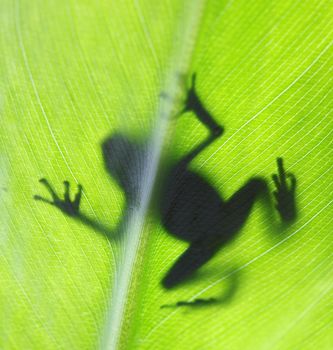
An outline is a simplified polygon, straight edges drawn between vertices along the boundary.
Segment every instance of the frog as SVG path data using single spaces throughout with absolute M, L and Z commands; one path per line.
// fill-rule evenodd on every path
M 159 219 L 166 232 L 175 237 L 188 243 L 188 247 L 175 261 L 161 280 L 162 286 L 167 289 L 173 288 L 192 277 L 195 273 L 236 237 L 249 218 L 255 202 L 269 193 L 269 184 L 265 178 L 258 176 L 252 176 L 236 191 L 227 199 L 223 199 L 221 195 L 206 178 L 192 167 L 193 161 L 214 143 L 221 138 L 224 132 L 224 127 L 219 124 L 204 105 L 197 91 L 196 84 L 196 74 L 193 74 L 180 115 L 189 113 L 195 116 L 202 125 L 206 127 L 208 135 L 187 153 L 171 164 L 163 177 L 163 184 L 159 185 L 160 191 L 157 207 Z M 140 203 L 140 194 L 139 185 L 143 178 L 147 159 L 147 147 L 143 147 L 123 134 L 117 132 L 103 140 L 101 147 L 106 170 L 122 189 L 129 207 L 134 203 Z M 77 220 L 101 233 L 105 234 L 109 231 L 100 222 L 89 217 L 80 211 L 83 187 L 78 183 L 78 190 L 71 200 L 69 181 L 64 181 L 64 192 L 63 197 L 59 196 L 47 179 L 41 177 L 40 182 L 49 192 L 51 199 L 38 195 L 33 196 L 35 200 L 54 206 L 64 214 Z M 275 201 L 275 208 L 282 222 L 291 223 L 296 219 L 297 213 L 295 196 L 296 184 L 296 178 L 294 174 L 285 170 L 282 157 L 276 157 L 278 173 L 271 175 L 275 189 L 272 193 Z

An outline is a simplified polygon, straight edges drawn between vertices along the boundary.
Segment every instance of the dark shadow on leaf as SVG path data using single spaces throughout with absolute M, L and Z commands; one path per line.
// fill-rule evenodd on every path
M 208 131 L 207 137 L 194 146 L 188 153 L 173 163 L 157 181 L 163 180 L 158 187 L 157 204 L 159 219 L 169 234 L 189 243 L 188 247 L 172 265 L 162 280 L 163 287 L 169 289 L 187 281 L 220 250 L 235 239 L 250 216 L 254 203 L 260 199 L 266 200 L 266 207 L 270 207 L 269 200 L 269 190 L 266 180 L 261 177 L 251 177 L 232 195 L 225 200 L 209 181 L 203 175 L 192 170 L 191 165 L 192 161 L 222 136 L 224 129 L 209 112 L 202 103 L 196 91 L 196 76 L 193 74 L 192 81 L 184 106 L 183 113 L 191 112 Z M 102 145 L 105 169 L 124 191 L 126 202 L 124 211 L 118 227 L 112 230 L 97 220 L 88 217 L 80 211 L 80 205 L 82 194 L 82 186 L 78 184 L 78 190 L 73 200 L 70 197 L 70 182 L 64 181 L 64 195 L 61 199 L 46 179 L 40 180 L 50 194 L 51 200 L 35 194 L 35 200 L 41 201 L 56 207 L 65 214 L 81 222 L 110 239 L 118 239 L 124 224 L 127 220 L 132 208 L 140 207 L 142 195 L 145 191 L 145 186 L 154 187 L 155 183 L 147 184 L 147 170 L 149 166 L 150 155 L 148 142 L 138 142 L 121 133 L 116 133 L 105 139 Z M 282 158 L 277 158 L 278 174 L 274 174 L 273 178 L 276 188 L 274 192 L 276 207 L 283 222 L 289 223 L 295 220 L 296 216 L 295 193 L 296 179 L 293 174 L 285 172 Z M 195 305 L 204 304 L 203 300 L 196 300 Z
M 173 304 L 165 304 L 160 307 L 161 309 L 168 308 L 188 307 L 191 308 L 200 308 L 209 306 L 213 306 L 225 304 L 230 303 L 234 297 L 238 289 L 240 276 L 240 271 L 235 269 L 225 274 L 226 278 L 220 283 L 226 284 L 226 287 L 223 292 L 220 296 L 204 298 L 195 298 L 194 300 L 184 301 L 179 301 Z

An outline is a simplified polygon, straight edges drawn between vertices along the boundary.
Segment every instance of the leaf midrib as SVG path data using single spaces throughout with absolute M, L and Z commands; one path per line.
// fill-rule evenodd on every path
M 184 91 L 182 77 L 188 75 L 190 70 L 195 46 L 197 39 L 203 12 L 205 4 L 205 0 L 196 0 L 188 3 L 187 18 L 183 18 L 175 35 L 180 36 L 182 40 L 173 50 L 173 56 L 170 60 L 170 69 L 166 74 L 163 92 L 166 92 L 168 99 L 161 98 L 156 114 L 156 122 L 155 127 L 152 133 L 152 138 L 149 149 L 149 156 L 150 164 L 146 169 L 143 177 L 144 181 L 142 185 L 142 193 L 139 207 L 133 210 L 127 223 L 124 234 L 124 250 L 126 258 L 124 263 L 116 266 L 114 285 L 110 299 L 111 300 L 108 312 L 106 325 L 102 339 L 102 349 L 117 349 L 126 347 L 121 342 L 125 337 L 121 337 L 123 330 L 125 316 L 128 311 L 132 310 L 131 305 L 136 300 L 128 300 L 129 294 L 138 257 L 138 247 L 143 247 L 147 238 L 145 233 L 145 219 L 149 209 L 153 190 L 159 169 L 161 156 L 166 137 L 166 134 L 169 128 L 169 122 L 175 108 L 179 103 L 179 97 Z M 142 254 L 141 248 L 139 253 Z

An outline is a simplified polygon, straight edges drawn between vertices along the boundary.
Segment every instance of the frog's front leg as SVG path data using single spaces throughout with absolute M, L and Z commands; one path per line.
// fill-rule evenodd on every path
M 63 213 L 68 216 L 72 217 L 87 226 L 92 228 L 96 231 L 111 239 L 113 235 L 113 230 L 112 230 L 97 219 L 93 219 L 84 214 L 80 212 L 80 205 L 82 194 L 82 187 L 79 183 L 78 190 L 74 197 L 74 200 L 71 200 L 70 195 L 70 185 L 68 181 L 64 181 L 64 193 L 63 198 L 60 198 L 48 181 L 42 177 L 39 181 L 47 190 L 51 196 L 51 200 L 35 194 L 34 199 L 51 205 L 59 209 Z
M 277 158 L 278 174 L 273 174 L 272 177 L 276 187 L 276 191 L 273 192 L 276 202 L 276 207 L 283 222 L 290 222 L 295 220 L 297 215 L 295 195 L 296 185 L 296 177 L 291 173 L 286 173 L 284 169 L 283 162 L 283 158 Z
M 187 97 L 185 103 L 184 109 L 183 109 L 182 113 L 189 112 L 191 111 L 195 113 L 197 117 L 210 131 L 213 137 L 217 138 L 221 136 L 224 130 L 222 126 L 221 126 L 215 121 L 213 117 L 205 107 L 201 101 L 197 93 L 196 88 L 196 75 L 195 72 L 192 76 L 191 86 L 187 93 Z

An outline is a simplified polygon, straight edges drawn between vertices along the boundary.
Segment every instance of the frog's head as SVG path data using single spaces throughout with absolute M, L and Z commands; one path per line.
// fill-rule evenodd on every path
M 133 196 L 137 189 L 140 179 L 141 158 L 140 156 L 142 152 L 140 152 L 141 148 L 137 142 L 131 140 L 123 134 L 117 133 L 106 139 L 102 144 L 102 148 L 105 166 L 110 175 L 116 180 L 123 189 L 127 195 Z

